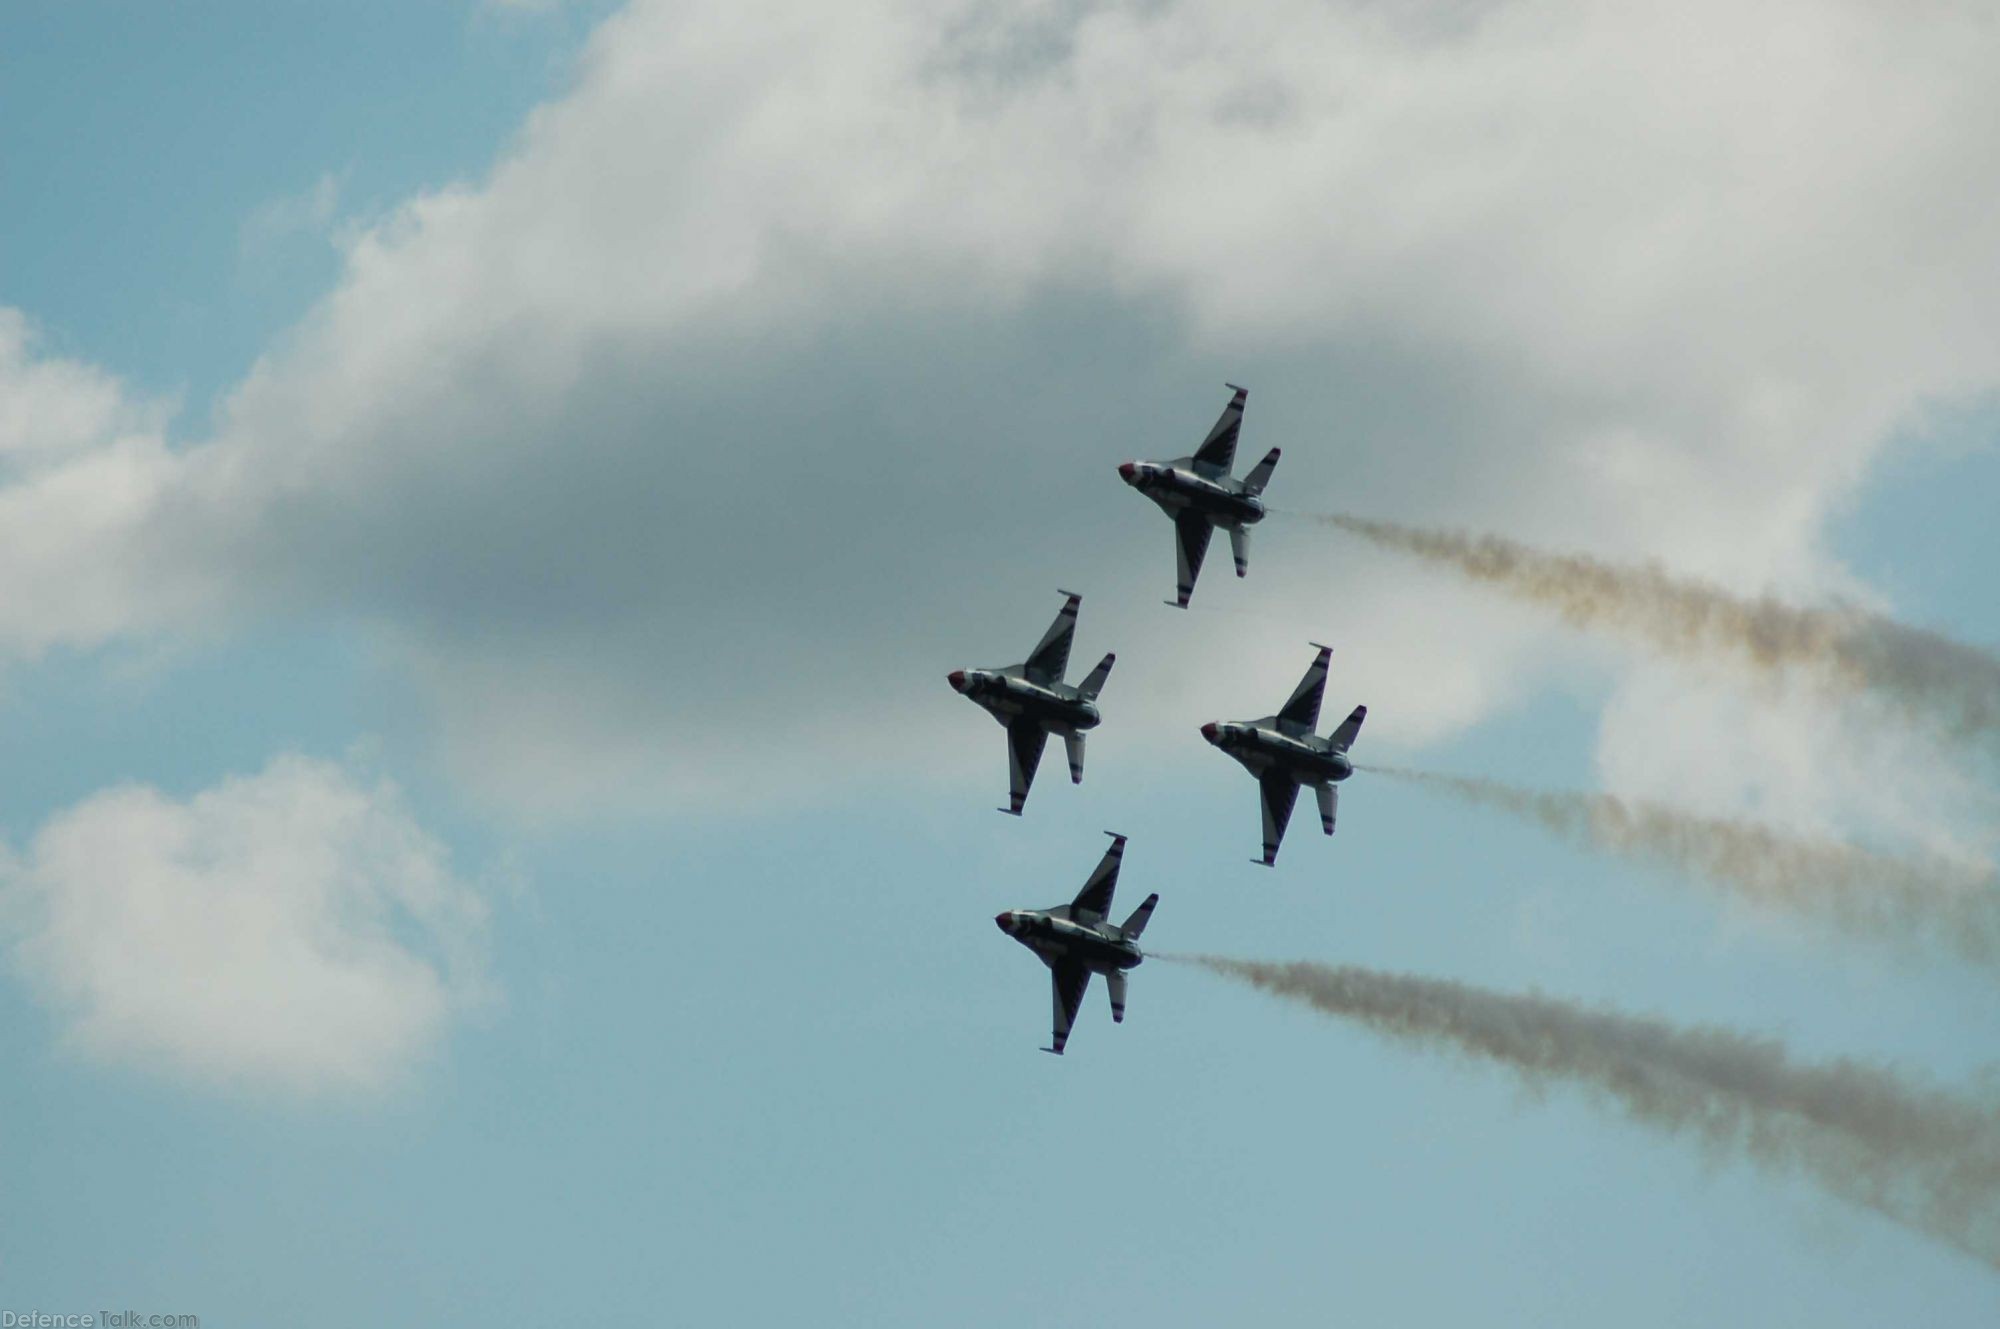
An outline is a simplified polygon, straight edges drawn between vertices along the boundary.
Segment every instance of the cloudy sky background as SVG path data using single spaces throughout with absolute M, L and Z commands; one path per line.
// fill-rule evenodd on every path
M 2000 1014 L 1990 980 L 1948 961 L 1885 961 L 1364 774 L 1348 787 L 1337 841 L 1297 827 L 1275 873 L 1254 871 L 1255 786 L 1197 739 L 1201 720 L 1269 712 L 1322 639 L 1337 647 L 1328 710 L 1369 702 L 1361 757 L 1646 796 L 1892 847 L 1994 852 L 1993 764 L 1852 699 L 1648 660 L 1281 514 L 1257 531 L 1248 582 L 1212 566 L 1187 616 L 1170 612 L 1171 528 L 1115 481 L 1117 461 L 1187 451 L 1238 381 L 1251 387 L 1244 448 L 1284 447 L 1272 503 L 1491 529 L 1802 598 L 1844 597 L 1991 643 L 2000 215 L 2000 27 L 1980 6 L 1698 5 L 1645 15 L 1560 3 L 1402 6 L 1271 4 L 376 6 L 319 15 L 216 5 L 197 20 L 83 5 L 0 15 L 0 813 L 7 964 L 0 1260 L 9 1305 L 196 1310 L 217 1324 L 612 1314 L 875 1323 L 1371 1318 L 1433 1323 L 1980 1322 L 2000 1308 L 1990 1273 L 1867 1216 L 1600 1119 L 1156 964 L 1137 974 L 1125 1028 L 1092 1000 L 1065 1061 L 1044 1058 L 1046 979 L 989 919 L 1071 895 L 1109 826 L 1132 834 L 1127 890 L 1161 890 L 1155 945 L 1399 967 L 1786 1035 L 1806 1054 L 1881 1056 L 1955 1083 L 1980 1074 Z M 1084 787 L 1046 776 L 1021 823 L 994 816 L 1006 775 L 1001 733 L 943 685 L 948 668 L 1017 660 L 1056 608 L 1059 584 L 1085 594 L 1078 653 L 1120 652 Z

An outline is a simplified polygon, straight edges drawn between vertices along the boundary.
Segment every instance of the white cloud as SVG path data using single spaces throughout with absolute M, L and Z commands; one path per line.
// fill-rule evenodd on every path
M 94 644 L 114 637 L 173 630 L 200 619 L 228 594 L 218 576 L 150 526 L 162 496 L 183 479 L 183 469 L 161 434 L 171 404 L 137 400 L 115 376 L 82 361 L 41 353 L 36 330 L 23 312 L 0 305 L 0 571 L 7 589 L 0 597 L 0 649 L 9 657 L 32 657 L 54 645 Z
M 539 111 L 485 182 L 430 193 L 351 242 L 341 285 L 233 394 L 214 439 L 181 455 L 75 458 L 72 479 L 0 493 L 0 570 L 54 589 L 0 623 L 14 650 L 151 630 L 282 600 L 371 622 L 435 689 L 447 746 L 468 774 L 518 803 L 556 786 L 586 805 L 614 790 L 730 790 L 769 778 L 774 743 L 788 766 L 937 753 L 932 715 L 964 721 L 935 675 L 1031 641 L 1055 583 L 1089 591 L 1085 636 L 1122 654 L 1107 702 L 1136 743 L 1182 737 L 1166 717 L 1241 695 L 1248 678 L 1293 674 L 1304 637 L 1332 633 L 1377 684 L 1382 732 L 1436 738 L 1517 691 L 1563 648 L 1527 621 L 1271 522 L 1245 589 L 1212 566 L 1198 604 L 1258 603 L 1285 624 L 1199 632 L 1153 608 L 1170 569 L 1167 527 L 1111 477 L 1116 460 L 1183 451 L 1211 419 L 1225 375 L 1253 385 L 1246 447 L 1285 444 L 1274 501 L 1494 525 L 1554 543 L 1652 557 L 1742 586 L 1845 588 L 1821 536 L 1900 420 L 1934 400 L 2000 383 L 2000 144 L 1983 128 L 2000 115 L 2000 32 L 1973 7 L 1699 3 L 1646 12 L 1565 1 L 1404 9 L 1285 0 L 1111 6 L 868 3 L 636 4 L 600 29 L 567 96 Z
M 182 802 L 148 786 L 128 785 L 101 792 L 49 820 L 20 857 L 0 864 L 15 970 L 61 1022 L 65 1042 L 93 1057 L 159 1069 L 200 1082 L 302 1093 L 379 1091 L 432 1051 L 456 1016 L 488 995 L 483 962 L 486 910 L 480 894 L 452 873 L 444 847 L 414 821 L 394 786 L 325 762 L 287 755 L 254 776 L 229 779 Z
M 1915 843 L 1935 853 L 1983 859 L 1999 849 L 2000 797 L 1961 763 L 1942 758 L 1932 737 L 1898 710 L 1863 697 L 1832 698 L 1806 680 L 1750 682 L 1738 677 L 1707 676 L 1652 665 L 1632 668 L 1604 713 L 1598 765 L 1606 786 L 1624 794 L 1722 815 L 1744 812 L 1809 834 L 1844 839 L 1885 837 L 1900 848 Z
M 113 446 L 129 436 L 156 433 L 165 414 L 165 405 L 135 401 L 115 377 L 88 363 L 39 353 L 39 334 L 23 311 L 0 305 L 0 479 L 92 449 Z

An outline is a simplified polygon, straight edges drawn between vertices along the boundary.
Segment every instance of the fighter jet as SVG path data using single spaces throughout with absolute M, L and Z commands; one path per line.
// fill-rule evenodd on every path
M 1126 971 L 1142 963 L 1143 956 L 1137 943 L 1158 901 L 1158 894 L 1150 894 L 1121 926 L 1107 922 L 1127 836 L 1109 832 L 1114 842 L 1071 904 L 1043 910 L 1010 910 L 995 916 L 1000 929 L 1035 952 L 1051 970 L 1053 997 L 1052 1045 L 1042 1050 L 1061 1055 L 1093 972 L 1105 974 L 1114 1022 L 1122 1022 L 1126 1001 Z
M 1261 864 L 1272 867 L 1301 784 L 1312 785 L 1317 795 L 1324 834 L 1334 834 L 1337 803 L 1336 783 L 1348 778 L 1354 769 L 1347 755 L 1367 715 L 1366 705 L 1358 705 L 1328 738 L 1314 737 L 1330 660 L 1330 647 L 1319 646 L 1316 658 L 1282 709 L 1275 715 L 1247 722 L 1211 722 L 1200 726 L 1203 737 L 1249 770 L 1260 781 L 1263 817 L 1263 854 Z
M 1118 467 L 1122 479 L 1161 507 L 1175 521 L 1178 577 L 1176 607 L 1187 606 L 1215 527 L 1229 530 L 1237 577 L 1247 575 L 1249 527 L 1263 518 L 1266 512 L 1260 497 L 1279 459 L 1281 449 L 1273 448 L 1240 480 L 1230 477 L 1248 391 L 1228 383 L 1235 393 L 1206 439 L 1192 455 L 1161 462 L 1132 461 Z
M 1008 732 L 1010 767 L 1010 807 L 999 809 L 1020 816 L 1049 734 L 1058 733 L 1065 739 L 1072 783 L 1080 783 L 1083 772 L 1086 731 L 1101 722 L 1095 700 L 1116 660 L 1111 652 L 1075 687 L 1063 683 L 1080 603 L 1079 595 L 1063 591 L 1068 600 L 1025 662 L 1000 669 L 956 669 L 946 676 L 952 688 L 985 708 Z

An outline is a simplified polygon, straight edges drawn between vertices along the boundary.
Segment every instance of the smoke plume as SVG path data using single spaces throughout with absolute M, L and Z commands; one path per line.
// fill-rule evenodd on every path
M 1584 555 L 1547 552 L 1500 537 L 1421 528 L 1336 514 L 1310 517 L 1379 545 L 1450 567 L 1473 580 L 1554 610 L 1573 627 L 1621 630 L 1673 655 L 1731 659 L 1759 671 L 1811 668 L 1845 687 L 1872 691 L 1959 738 L 2000 730 L 2000 659 L 1969 645 L 1852 607 L 1806 608 L 1765 597 L 1745 598 L 1713 584 L 1673 575 L 1656 564 L 1633 566 L 1609 563 Z
M 1185 960 L 1360 1024 L 1379 1034 L 1499 1064 L 1536 1092 L 1567 1084 L 1653 1130 L 1693 1139 L 1716 1157 L 1740 1156 L 1767 1170 L 1807 1176 L 1838 1196 L 1869 1208 L 2000 1268 L 2000 1112 L 1996 1108 L 1907 1080 L 1891 1069 L 1844 1059 L 1816 1065 L 1797 1062 L 1778 1041 L 1712 1027 L 1678 1028 L 1658 1019 L 1629 1016 L 1542 996 L 1497 993 L 1454 982 L 1308 963 L 1277 964 L 1196 955 Z
M 1759 906 L 1807 916 L 1847 936 L 1911 953 L 1930 948 L 1947 950 L 1976 965 L 2000 968 L 2000 884 L 1993 870 L 1938 857 L 1908 857 L 1879 853 L 1831 840 L 1793 837 L 1759 823 L 1701 816 L 1659 804 L 1590 793 L 1532 790 L 1498 781 L 1371 765 L 1372 772 L 1421 783 L 1472 803 L 1527 819 L 1569 843 L 1664 867 L 1716 884 Z

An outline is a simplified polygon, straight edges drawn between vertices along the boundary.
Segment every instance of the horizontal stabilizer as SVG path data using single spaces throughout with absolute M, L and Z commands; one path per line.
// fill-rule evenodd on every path
M 1230 531 L 1232 550 L 1236 574 L 1240 578 L 1247 575 L 1249 548 L 1249 530 L 1244 527 L 1232 527 Z
M 1367 716 L 1367 706 L 1358 704 L 1346 719 L 1335 729 L 1330 737 L 1332 747 L 1337 751 L 1345 752 L 1352 746 Z
M 1268 483 L 1281 455 L 1281 449 L 1274 447 L 1243 477 L 1243 483 L 1248 492 L 1253 495 L 1260 495 Z
M 1080 784 L 1083 775 L 1085 755 L 1085 736 L 1080 733 L 1065 735 L 1068 760 L 1072 782 Z
M 1127 975 L 1122 971 L 1113 970 L 1106 973 L 1108 994 L 1114 1022 L 1122 1023 L 1126 1005 L 1126 983 Z
M 1136 940 L 1144 931 L 1158 901 L 1158 893 L 1149 895 L 1133 912 L 1125 921 L 1121 929 L 1126 938 Z
M 1338 788 L 1330 784 L 1315 786 L 1324 833 L 1329 836 L 1334 834 L 1338 800 Z
M 1084 698 L 1093 700 L 1097 697 L 1114 666 L 1116 658 L 1115 653 L 1107 653 L 1095 668 L 1078 684 L 1078 690 Z

